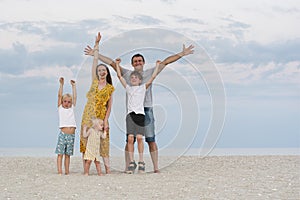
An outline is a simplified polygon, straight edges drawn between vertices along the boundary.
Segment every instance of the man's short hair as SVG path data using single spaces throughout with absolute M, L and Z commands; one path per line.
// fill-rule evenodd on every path
M 138 54 L 133 55 L 131 59 L 131 64 L 133 64 L 133 58 L 137 57 L 141 57 L 144 63 L 145 63 L 145 59 L 144 59 L 143 55 L 142 55 L 138 53 Z

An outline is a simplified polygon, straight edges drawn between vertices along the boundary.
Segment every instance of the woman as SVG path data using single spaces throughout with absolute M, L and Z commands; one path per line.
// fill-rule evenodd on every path
M 84 155 L 86 149 L 87 139 L 83 137 L 83 127 L 87 126 L 88 128 L 92 126 L 91 118 L 99 118 L 104 121 L 104 129 L 107 134 L 105 139 L 101 138 L 100 147 L 100 154 L 103 159 L 106 172 L 108 174 L 110 173 L 109 156 L 109 125 L 108 120 L 110 115 L 112 104 L 112 95 L 114 88 L 112 85 L 112 81 L 111 76 L 109 70 L 107 66 L 103 64 L 98 64 L 98 58 L 99 44 L 101 37 L 100 33 L 98 33 L 95 43 L 94 50 L 94 56 L 92 70 L 92 84 L 87 94 L 87 102 L 83 113 L 81 126 L 80 143 L 80 152 Z

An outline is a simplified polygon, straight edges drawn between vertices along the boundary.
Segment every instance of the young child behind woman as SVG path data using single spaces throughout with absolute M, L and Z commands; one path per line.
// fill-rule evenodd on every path
M 63 94 L 64 77 L 59 79 L 60 85 L 58 95 L 58 106 L 59 120 L 59 124 L 60 132 L 58 136 L 58 140 L 55 152 L 57 154 L 57 166 L 58 174 L 62 175 L 62 160 L 64 155 L 65 174 L 67 175 L 69 174 L 70 156 L 73 155 L 74 148 L 75 134 L 76 124 L 74 112 L 74 108 L 76 104 L 76 88 L 75 81 L 71 79 L 72 91 L 73 95 L 67 94 Z
M 84 175 L 89 175 L 89 171 L 90 167 L 92 161 L 94 161 L 98 175 L 102 176 L 101 168 L 100 163 L 100 137 L 105 140 L 106 136 L 106 132 L 102 130 L 104 129 L 104 121 L 98 118 L 94 118 L 93 120 L 92 118 L 92 127 L 87 130 L 87 126 L 85 125 L 83 129 L 83 137 L 87 138 L 87 142 L 86 149 L 84 156 L 85 163 L 84 170 Z

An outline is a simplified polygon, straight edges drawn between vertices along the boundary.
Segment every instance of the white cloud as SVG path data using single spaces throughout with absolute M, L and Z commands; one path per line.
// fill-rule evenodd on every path
M 58 78 L 62 76 L 69 80 L 71 79 L 75 79 L 76 77 L 76 73 L 73 72 L 75 71 L 77 72 L 79 68 L 79 66 L 73 66 L 69 67 L 63 66 L 53 66 L 55 67 L 43 66 L 45 67 L 40 66 L 40 67 L 32 69 L 25 70 L 24 72 L 16 75 L 12 74 L 0 73 L 0 77 L 4 79 L 7 78 L 42 78 L 49 79 Z
M 256 83 L 263 82 L 286 83 L 295 83 L 300 84 L 300 61 L 294 61 L 296 62 L 281 63 L 277 63 L 271 62 L 255 66 L 252 64 L 234 63 L 218 64 L 219 69 L 222 77 L 225 83 L 246 84 Z
M 291 62 L 284 64 L 279 64 L 283 69 L 282 71 L 278 72 L 276 72 L 270 75 L 270 79 L 275 81 L 279 81 L 284 83 L 285 82 L 289 82 L 299 84 L 300 82 L 300 61 L 294 61 L 296 62 Z
M 12 26 L 7 29 L 0 29 L 0 38 L 1 43 L 0 48 L 5 49 L 9 49 L 13 48 L 13 44 L 18 43 L 19 43 L 25 46 L 27 51 L 30 52 L 41 51 L 46 49 L 49 48 L 57 46 L 63 46 L 74 47 L 74 44 L 69 42 L 59 41 L 46 37 L 46 33 L 42 34 L 31 33 L 27 32 L 22 32 L 22 30 L 15 26 Z M 33 23 L 32 22 L 31 26 L 35 26 L 39 24 Z
M 89 19 L 107 20 L 111 19 L 111 26 L 107 28 L 108 30 L 112 28 L 117 31 L 139 28 L 145 28 L 145 26 L 156 26 L 168 28 L 184 33 L 189 36 L 200 38 L 204 36 L 209 37 L 216 37 L 220 36 L 232 39 L 236 38 L 231 29 L 232 22 L 223 20 L 228 19 L 236 21 L 242 24 L 247 24 L 249 28 L 245 27 L 238 30 L 243 33 L 244 41 L 256 41 L 264 44 L 280 40 L 298 37 L 300 33 L 300 29 L 296 28 L 300 17 L 299 10 L 300 2 L 291 0 L 285 1 L 281 0 L 275 1 L 271 0 L 263 1 L 258 0 L 254 1 L 244 1 L 230 0 L 221 2 L 216 0 L 208 1 L 189 0 L 167 1 L 109 1 L 103 2 L 90 0 L 82 1 L 55 0 L 51 1 L 27 0 L 2 0 L 0 10 L 0 19 L 4 22 L 42 21 L 51 22 L 76 22 Z M 126 24 L 125 22 L 113 16 L 119 16 L 127 20 Z M 194 22 L 204 22 L 202 23 L 181 23 L 186 20 Z M 155 24 L 156 19 L 161 20 L 161 24 Z M 12 9 L 14 14 L 11 15 Z

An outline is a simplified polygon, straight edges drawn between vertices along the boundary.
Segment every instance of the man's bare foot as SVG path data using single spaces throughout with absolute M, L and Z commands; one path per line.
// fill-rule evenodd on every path
M 98 176 L 103 176 L 103 174 L 102 173 L 98 173 Z
M 157 169 L 153 171 L 155 172 L 153 173 L 159 173 L 161 172 Z

